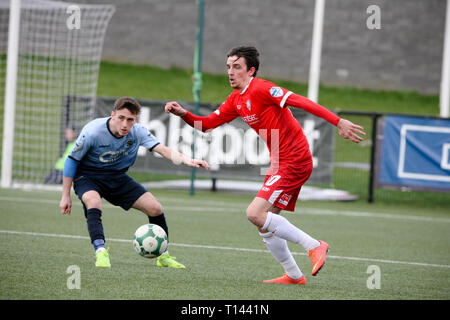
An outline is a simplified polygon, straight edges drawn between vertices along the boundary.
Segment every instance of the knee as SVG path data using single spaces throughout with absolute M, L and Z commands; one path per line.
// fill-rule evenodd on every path
M 163 208 L 161 204 L 160 203 L 156 201 L 153 201 L 147 205 L 145 209 L 145 213 L 148 215 L 155 216 L 162 214 L 163 210 Z
M 83 202 L 85 205 L 87 209 L 97 208 L 98 209 L 102 210 L 102 201 L 100 197 L 100 196 L 93 194 L 87 194 L 83 195 Z
M 258 211 L 253 208 L 249 207 L 248 207 L 246 211 L 246 215 L 248 220 L 253 224 L 258 227 L 262 227 L 264 224 L 264 222 L 261 217 L 262 216 L 261 212 Z

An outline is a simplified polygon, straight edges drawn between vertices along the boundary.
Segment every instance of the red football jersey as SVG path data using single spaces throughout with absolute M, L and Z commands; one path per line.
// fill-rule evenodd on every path
M 308 142 L 298 121 L 294 117 L 287 106 L 299 107 L 324 119 L 336 125 L 340 118 L 330 111 L 308 99 L 260 78 L 252 78 L 247 87 L 241 92 L 235 89 L 222 105 L 213 113 L 206 117 L 195 116 L 189 112 L 182 118 L 193 127 L 195 122 L 200 120 L 203 132 L 233 120 L 239 116 L 266 142 L 270 152 L 272 164 L 284 164 L 296 162 L 312 162 L 311 155 Z

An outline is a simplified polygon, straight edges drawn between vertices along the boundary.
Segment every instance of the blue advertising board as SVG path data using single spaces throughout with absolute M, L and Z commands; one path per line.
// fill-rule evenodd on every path
M 450 191 L 450 120 L 402 116 L 387 116 L 384 120 L 382 131 L 382 137 L 381 147 L 378 148 L 376 185 L 382 187 L 408 187 L 412 189 Z

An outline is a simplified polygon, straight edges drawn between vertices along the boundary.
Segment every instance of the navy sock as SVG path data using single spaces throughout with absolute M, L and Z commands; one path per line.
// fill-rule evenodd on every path
M 93 243 L 95 250 L 99 247 L 104 246 L 105 239 L 103 229 L 101 218 L 101 215 L 102 211 L 96 208 L 92 208 L 88 210 L 87 209 L 86 215 L 87 221 L 87 225 L 91 241 Z M 101 240 L 102 241 L 97 241 L 97 240 Z
M 105 241 L 102 239 L 97 239 L 92 242 L 93 246 L 94 244 L 94 249 L 95 251 L 100 248 L 104 248 L 105 246 Z
M 167 236 L 168 237 L 169 237 L 168 228 L 164 214 L 163 212 L 161 215 L 155 216 L 154 217 L 148 216 L 149 222 L 149 223 L 158 225 L 159 226 L 166 232 Z

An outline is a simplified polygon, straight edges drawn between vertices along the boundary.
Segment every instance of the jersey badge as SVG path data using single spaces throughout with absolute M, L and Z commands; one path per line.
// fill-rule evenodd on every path
M 76 152 L 81 150 L 83 147 L 83 143 L 76 143 L 73 149 L 72 148 L 72 152 Z
M 272 87 L 270 90 L 270 92 L 271 96 L 277 98 L 283 96 L 283 90 L 279 87 Z

